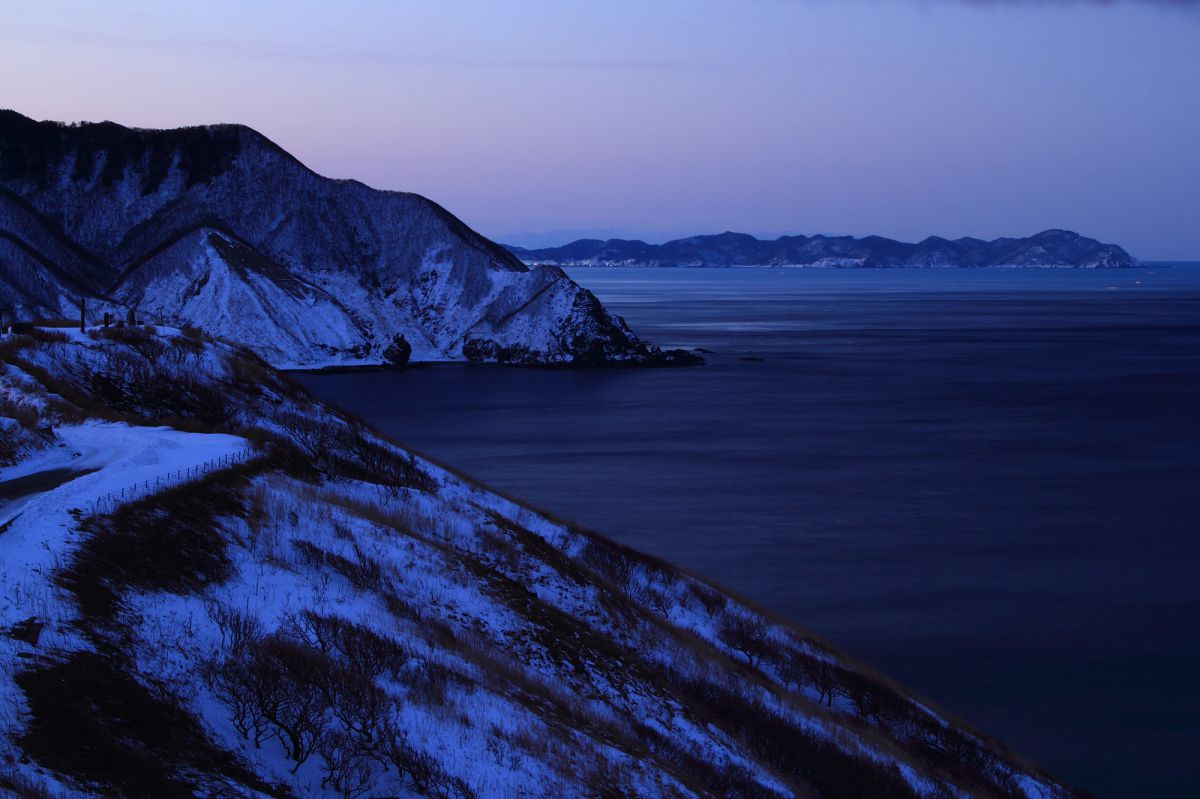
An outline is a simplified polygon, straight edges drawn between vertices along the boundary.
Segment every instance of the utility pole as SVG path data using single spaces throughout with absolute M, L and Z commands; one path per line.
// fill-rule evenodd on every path
M 86 310 L 86 298 L 81 297 L 79 302 L 80 306 L 80 331 L 85 333 L 86 322 L 86 318 L 85 314 Z

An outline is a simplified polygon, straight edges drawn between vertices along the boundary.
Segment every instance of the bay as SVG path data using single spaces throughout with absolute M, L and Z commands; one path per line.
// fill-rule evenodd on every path
M 303 375 L 306 386 L 413 447 L 533 504 L 709 577 L 812 630 L 1063 777 L 1104 797 L 1200 796 L 1194 753 L 1200 748 L 1200 591 L 1196 590 L 1200 524 L 1200 265 L 1173 264 L 1118 271 L 1031 270 L 573 269 L 569 274 L 659 345 L 708 349 L 705 367 L 665 370 L 542 371 L 448 364 L 404 372 Z

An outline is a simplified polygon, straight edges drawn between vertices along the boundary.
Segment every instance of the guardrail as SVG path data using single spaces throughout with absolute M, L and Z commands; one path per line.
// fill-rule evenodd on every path
M 120 505 L 141 499 L 164 490 L 196 480 L 214 472 L 222 470 L 253 459 L 257 454 L 248 447 L 240 451 L 209 460 L 197 465 L 174 471 L 124 487 L 120 490 L 107 493 L 91 501 L 89 509 L 91 516 L 112 513 Z

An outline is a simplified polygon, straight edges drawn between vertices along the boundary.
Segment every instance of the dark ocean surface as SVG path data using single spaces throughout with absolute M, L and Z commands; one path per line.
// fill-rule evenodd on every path
M 679 370 L 533 371 L 481 366 L 439 366 L 396 373 L 304 375 L 305 385 L 412 446 L 536 505 L 707 576 L 814 631 L 1100 798 L 1200 797 L 1200 264 L 1118 271 L 1002 270 L 575 269 L 570 272 L 647 338 L 663 345 L 711 349 L 706 367 Z

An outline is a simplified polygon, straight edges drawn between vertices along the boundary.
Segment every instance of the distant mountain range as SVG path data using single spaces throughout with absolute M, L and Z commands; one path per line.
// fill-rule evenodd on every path
M 785 236 L 772 240 L 762 240 L 750 235 L 730 232 L 684 238 L 656 245 L 636 240 L 611 240 L 582 239 L 560 247 L 539 249 L 507 248 L 526 264 L 573 266 L 720 267 L 756 266 L 839 267 L 846 268 L 1023 267 L 1112 268 L 1139 266 L 1138 262 L 1119 246 L 1100 242 L 1072 232 L 1054 229 L 1026 238 L 1001 238 L 989 241 L 972 238 L 946 239 L 933 236 L 913 245 L 881 237 Z
M 74 125 L 34 121 L 15 112 L 0 110 L 0 324 L 40 317 L 78 317 L 80 299 L 87 303 L 89 324 L 108 311 L 123 319 L 130 308 L 143 318 L 177 326 L 187 322 L 228 340 L 250 346 L 273 365 L 298 367 L 382 363 L 392 352 L 418 360 L 478 360 L 540 365 L 589 365 L 664 362 L 672 359 L 645 344 L 591 295 L 554 266 L 530 268 L 429 200 L 414 194 L 375 190 L 355 181 L 322 178 L 256 131 L 234 124 L 158 131 L 128 128 L 109 122 Z

